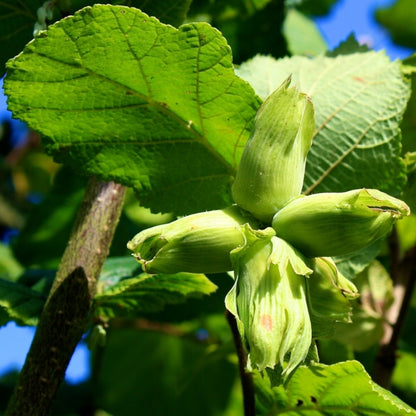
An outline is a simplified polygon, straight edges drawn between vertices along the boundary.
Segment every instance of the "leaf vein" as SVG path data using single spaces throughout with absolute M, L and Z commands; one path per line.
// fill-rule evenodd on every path
M 316 180 L 314 184 L 313 184 L 306 190 L 304 194 L 307 195 L 313 191 L 318 185 L 322 183 L 325 178 L 337 167 L 341 164 L 344 159 L 355 150 L 361 141 L 365 136 L 369 130 L 373 127 L 377 120 L 373 120 L 369 125 L 362 133 L 354 144 L 335 161 L 329 166 L 321 176 L 321 177 Z
M 140 72 L 145 83 L 148 93 L 148 98 L 152 100 L 152 92 L 150 86 L 150 85 L 144 72 L 142 67 L 141 58 L 138 57 L 134 51 L 126 33 L 122 30 L 119 19 L 116 14 L 113 8 L 111 10 L 117 23 L 120 33 L 122 33 L 127 44 L 130 52 L 132 54 L 136 61 Z M 132 25 L 133 26 L 137 19 L 138 15 L 136 13 Z M 154 47 L 154 43 L 145 54 L 145 55 Z

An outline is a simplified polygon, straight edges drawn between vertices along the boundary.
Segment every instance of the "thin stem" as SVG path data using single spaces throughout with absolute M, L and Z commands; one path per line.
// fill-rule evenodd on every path
M 374 365 L 373 376 L 374 381 L 388 390 L 391 386 L 391 381 L 396 362 L 396 353 L 400 336 L 407 314 L 415 284 L 416 270 L 416 247 L 408 251 L 401 261 L 399 257 L 398 241 L 396 231 L 394 231 L 390 240 L 391 266 L 391 275 L 394 286 L 393 291 L 394 299 L 393 303 L 385 313 L 384 335 L 379 344 L 379 348 Z
M 4 416 L 43 416 L 48 415 L 55 396 L 64 378 L 66 368 L 76 346 L 87 328 L 90 310 L 100 272 L 108 252 L 121 212 L 125 192 L 125 188 L 112 182 L 102 182 L 93 177 L 89 181 L 68 243 L 55 278 L 51 291 L 41 315 L 36 333 L 17 383 Z
M 237 323 L 234 315 L 226 309 L 226 318 L 231 329 L 236 350 L 238 356 L 239 364 L 239 370 L 243 393 L 244 411 L 245 416 L 256 416 L 255 405 L 255 398 L 254 391 L 253 378 L 251 373 L 247 371 L 247 359 L 245 351 L 242 342 L 240 334 L 238 330 Z

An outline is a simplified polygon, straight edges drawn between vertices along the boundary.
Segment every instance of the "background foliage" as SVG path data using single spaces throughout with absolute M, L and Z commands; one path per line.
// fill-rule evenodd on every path
M 94 174 L 121 182 L 131 187 L 108 260 L 101 276 L 89 339 L 93 353 L 91 381 L 61 389 L 53 415 L 94 414 L 132 415 L 139 406 L 143 414 L 173 414 L 240 415 L 242 401 L 231 335 L 223 315 L 224 297 L 233 282 L 228 275 L 156 277 L 141 274 L 124 245 L 139 229 L 188 213 L 227 206 L 231 201 L 229 187 L 256 112 L 262 100 L 291 73 L 295 84 L 312 97 L 316 110 L 317 128 L 307 167 L 304 191 L 340 191 L 364 186 L 378 188 L 399 196 L 403 191 L 406 202 L 415 207 L 414 96 L 409 88 L 414 78 L 414 57 L 392 63 L 383 52 L 368 51 L 351 38 L 329 53 L 310 16 L 326 14 L 334 1 L 173 1 L 119 1 L 110 3 L 136 7 L 172 26 L 166 26 L 134 10 L 94 8 L 60 22 L 25 47 L 23 55 L 8 64 L 7 91 L 12 112 L 42 136 L 42 150 L 35 134 L 20 154 L 5 145 L 2 156 L 0 208 L 8 214 L 2 228 L 20 228 L 19 235 L 10 246 L 0 245 L 0 324 L 36 325 L 86 185 L 85 175 Z M 355 324 L 337 338 L 319 343 L 322 364 L 313 370 L 301 369 L 285 388 L 271 389 L 258 374 L 256 378 L 260 414 L 277 414 L 276 405 L 287 409 L 287 414 L 301 414 L 309 409 L 325 415 L 327 401 L 339 400 L 355 414 L 363 414 L 373 406 L 375 414 L 396 414 L 409 408 L 370 381 L 363 369 L 371 371 L 382 330 L 382 315 L 376 305 L 391 298 L 392 284 L 387 272 L 368 265 L 377 256 L 388 270 L 389 263 L 385 244 L 337 261 L 350 277 L 360 273 L 356 281 L 373 302 L 355 305 Z M 0 2 L 0 39 L 6 47 L 0 49 L 1 65 L 20 52 L 32 37 L 38 9 L 44 2 Z M 399 346 L 401 357 L 393 378 L 393 391 L 415 408 L 416 385 L 408 370 L 416 366 L 414 331 L 415 304 L 413 300 Z M 394 40 L 409 46 L 416 46 L 408 19 L 416 18 L 416 10 L 401 0 L 390 10 L 379 10 L 377 17 L 391 32 Z M 94 2 L 82 1 L 57 1 L 52 15 L 55 22 Z M 403 252 L 416 244 L 413 217 L 398 230 Z M 355 384 L 354 396 L 327 388 L 333 377 Z M 0 382 L 0 403 L 5 404 L 16 375 L 8 374 Z M 43 194 L 40 204 L 28 203 L 27 196 Z M 176 29 L 184 19 L 212 24 L 190 24 Z M 333 363 L 354 358 L 360 361 L 341 366 Z M 6 125 L 0 143 L 7 143 L 8 134 Z

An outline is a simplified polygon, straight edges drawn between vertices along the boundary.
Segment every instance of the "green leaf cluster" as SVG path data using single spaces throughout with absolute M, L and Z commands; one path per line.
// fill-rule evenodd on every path
M 410 96 L 410 81 L 414 81 L 414 62 L 391 62 L 384 53 L 364 50 L 351 40 L 325 56 L 326 46 L 308 15 L 326 13 L 333 1 L 240 1 L 169 1 L 112 2 L 143 9 L 108 5 L 89 7 L 59 21 L 82 7 L 94 4 L 88 1 L 56 2 L 52 25 L 29 43 L 22 53 L 8 63 L 5 88 L 12 113 L 42 135 L 42 147 L 57 161 L 65 165 L 54 179 L 54 185 L 43 203 L 36 206 L 11 250 L 0 245 L 0 325 L 12 320 L 22 325 L 36 325 L 54 275 L 44 269 L 56 268 L 84 190 L 86 174 L 120 182 L 134 189 L 142 205 L 174 216 L 228 206 L 231 202 L 230 187 L 260 104 L 289 74 L 297 88 L 312 98 L 317 122 L 312 147 L 307 158 L 304 193 L 338 192 L 361 187 L 377 188 L 400 197 L 403 188 L 411 206 L 414 200 L 414 154 L 413 138 L 414 96 Z M 88 389 L 95 407 L 117 415 L 146 414 L 194 414 L 226 416 L 240 415 L 242 403 L 230 334 L 222 314 L 224 297 L 233 282 L 224 275 L 206 277 L 200 274 L 154 275 L 143 274 L 133 258 L 126 257 L 125 241 L 152 223 L 130 193 L 109 258 L 102 272 L 91 318 L 95 325 L 105 328 L 107 347 L 94 346 L 93 365 L 96 385 Z M 361 364 L 353 360 L 332 365 L 318 364 L 296 370 L 286 384 L 271 388 L 269 376 L 255 374 L 258 414 L 319 415 L 415 414 L 411 408 L 371 381 Z M 391 281 L 380 264 L 371 262 L 387 249 L 381 244 L 335 259 L 339 269 L 358 286 L 363 295 L 353 307 L 353 324 L 344 323 L 337 339 L 345 343 L 339 355 L 351 359 L 353 350 L 366 351 L 381 338 L 383 318 L 376 306 L 391 299 Z M 0 51 L 1 64 L 21 51 L 32 35 L 41 1 L 0 3 L 0 37 L 7 46 Z M 407 369 L 413 367 L 416 348 L 411 342 L 412 325 L 408 326 L 400 346 L 404 352 L 393 378 L 394 392 L 415 405 L 415 389 Z M 399 231 L 407 249 L 414 246 L 411 221 Z M 212 23 L 188 23 L 179 27 L 188 12 L 188 21 L 203 20 Z M 25 267 L 40 268 L 19 277 Z
M 250 130 L 252 121 L 259 102 L 250 86 L 234 75 L 230 50 L 220 33 L 205 23 L 184 25 L 177 29 L 164 25 L 137 10 L 120 7 L 103 6 L 84 9 L 72 19 L 65 19 L 50 28 L 47 36 L 40 36 L 26 46 L 25 54 L 8 64 L 8 76 L 4 86 L 7 94 L 12 90 L 22 92 L 10 94 L 9 108 L 31 127 L 42 134 L 45 148 L 56 159 L 88 174 L 98 174 L 105 179 L 118 181 L 135 188 L 144 203 L 156 211 L 173 211 L 181 213 L 224 206 L 230 202 L 229 189 L 231 178 Z M 107 34 L 112 34 L 110 43 Z M 194 192 L 188 193 L 191 185 Z

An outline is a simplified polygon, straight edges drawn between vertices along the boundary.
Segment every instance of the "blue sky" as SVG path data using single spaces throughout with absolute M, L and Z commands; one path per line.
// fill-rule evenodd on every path
M 367 43 L 376 50 L 385 49 L 391 59 L 404 58 L 412 53 L 411 49 L 398 47 L 391 42 L 387 32 L 375 22 L 373 15 L 375 8 L 392 4 L 395 0 L 340 0 L 328 16 L 316 19 L 317 24 L 331 49 L 347 38 L 350 33 L 354 32 L 358 40 Z M 19 369 L 23 363 L 34 333 L 33 328 L 17 327 L 13 322 L 0 329 L 0 375 L 14 369 Z M 68 368 L 66 376 L 67 381 L 74 383 L 84 380 L 89 374 L 89 355 L 87 347 L 82 343 L 77 349 Z M 5 100 L 0 95 L 0 121 L 5 109 Z
M 412 49 L 401 47 L 396 45 L 390 40 L 388 32 L 380 25 L 376 21 L 374 17 L 374 12 L 377 8 L 386 7 L 395 3 L 395 0 L 339 0 L 333 8 L 328 16 L 315 19 L 318 26 L 325 38 L 328 44 L 330 49 L 334 48 L 342 41 L 346 39 L 352 31 L 359 41 L 367 43 L 376 50 L 385 49 L 391 59 L 404 58 L 408 56 L 412 53 Z
M 30 346 L 34 333 L 34 328 L 30 327 L 19 327 L 12 322 L 0 329 L 0 376 L 14 370 L 20 370 Z M 66 381 L 70 383 L 77 383 L 88 378 L 90 373 L 89 366 L 89 351 L 85 344 L 81 343 L 72 358 L 66 373 Z

